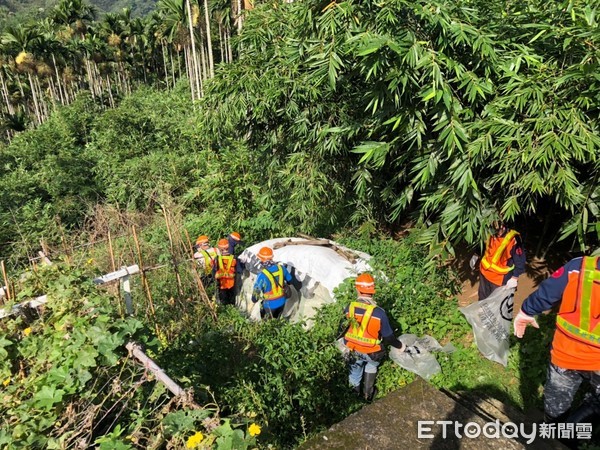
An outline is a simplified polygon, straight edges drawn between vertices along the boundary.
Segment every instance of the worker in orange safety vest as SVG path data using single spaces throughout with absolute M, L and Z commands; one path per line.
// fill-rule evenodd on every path
M 486 298 L 497 288 L 504 285 L 516 289 L 518 284 L 518 277 L 525 272 L 526 255 L 522 245 L 521 238 L 518 232 L 508 229 L 503 221 L 495 221 L 492 226 L 494 231 L 487 241 L 485 253 L 481 259 L 479 268 L 480 272 L 478 294 L 478 299 L 482 300 Z
M 229 254 L 229 243 L 227 239 L 221 239 L 218 243 L 218 248 L 220 253 L 213 261 L 213 276 L 218 283 L 217 290 L 217 300 L 223 305 L 235 305 L 235 285 L 236 275 L 238 268 L 236 258 L 232 255 Z
M 345 329 L 343 336 L 343 343 L 349 351 L 348 358 L 350 366 L 349 383 L 351 387 L 358 396 L 361 392 L 361 380 L 363 384 L 363 395 L 365 400 L 370 401 L 376 396 L 375 381 L 379 364 L 387 355 L 383 343 L 388 344 L 402 352 L 419 353 L 420 351 L 414 346 L 408 347 L 395 337 L 388 318 L 385 311 L 376 304 L 373 297 L 375 293 L 375 282 L 373 276 L 367 273 L 363 273 L 356 278 L 355 285 L 358 295 L 358 299 L 345 308 L 345 319 L 342 323 L 341 329 Z
M 600 413 L 600 257 L 580 257 L 571 260 L 542 282 L 536 291 L 527 297 L 514 320 L 514 333 L 518 338 L 522 338 L 528 325 L 539 328 L 538 324 L 534 316 L 552 308 L 555 304 L 560 303 L 556 321 L 556 327 L 550 353 L 551 357 L 544 389 L 544 408 L 546 422 L 590 422 L 589 416 Z M 581 407 L 569 416 L 569 410 L 578 389 L 583 381 L 588 382 L 592 390 L 587 394 Z

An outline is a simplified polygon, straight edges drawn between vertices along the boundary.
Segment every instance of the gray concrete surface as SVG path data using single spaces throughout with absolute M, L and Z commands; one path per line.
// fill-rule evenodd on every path
M 478 404 L 471 399 L 463 403 L 455 394 L 452 398 L 419 378 L 414 382 L 361 409 L 325 432 L 309 440 L 300 446 L 298 450 L 375 450 L 460 449 L 477 450 L 500 449 L 563 449 L 567 448 L 557 442 L 537 438 L 529 444 L 524 439 L 496 438 L 484 437 L 484 426 L 488 423 L 487 434 L 492 436 L 495 432 L 491 426 L 497 418 L 501 430 L 503 424 L 509 421 L 520 425 L 525 419 L 525 433 L 530 434 L 532 429 L 531 421 L 526 420 L 523 415 L 514 411 L 504 411 L 501 404 L 483 400 Z M 443 435 L 443 426 L 435 424 L 430 425 L 431 431 L 421 430 L 433 437 L 418 436 L 418 421 L 455 421 L 464 425 L 470 422 L 478 424 L 481 431 L 480 436 L 475 438 L 465 437 L 463 431 L 459 429 L 462 439 L 455 435 L 454 424 L 447 426 L 446 436 Z M 469 432 L 476 433 L 477 425 L 470 425 Z

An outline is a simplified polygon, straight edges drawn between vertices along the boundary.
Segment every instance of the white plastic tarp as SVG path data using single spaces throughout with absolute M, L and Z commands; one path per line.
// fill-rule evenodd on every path
M 404 345 L 418 348 L 420 353 L 410 353 L 402 352 L 392 347 L 389 353 L 390 359 L 403 368 L 420 376 L 426 380 L 430 380 L 433 376 L 442 370 L 433 352 L 451 353 L 455 351 L 455 347 L 450 343 L 442 347 L 436 339 L 430 336 L 426 335 L 419 338 L 413 334 L 404 334 L 398 338 Z
M 274 248 L 276 243 L 295 242 L 310 242 L 306 239 L 300 238 L 279 238 L 261 242 L 246 249 L 239 257 L 245 268 L 237 303 L 240 308 L 248 313 L 251 318 L 259 319 L 258 307 L 251 302 L 253 286 L 257 276 L 261 269 L 260 261 L 256 255 L 262 247 L 268 247 L 274 250 L 274 261 L 284 264 L 295 279 L 292 298 L 287 302 L 283 315 L 294 323 L 305 319 L 309 327 L 312 318 L 320 306 L 334 301 L 333 290 L 349 277 L 354 277 L 359 273 L 372 270 L 368 263 L 370 258 L 368 254 L 352 250 L 330 241 L 333 245 L 356 256 L 353 263 L 328 246 L 296 244 Z

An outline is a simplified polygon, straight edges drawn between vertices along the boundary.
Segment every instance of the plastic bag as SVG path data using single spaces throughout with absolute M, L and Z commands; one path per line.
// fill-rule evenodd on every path
M 256 302 L 252 307 L 252 308 L 250 312 L 250 320 L 253 321 L 257 322 L 262 320 L 261 315 L 261 308 L 262 302 Z
M 344 338 L 342 337 L 337 340 L 335 344 L 337 349 L 340 351 L 344 360 L 349 361 L 351 355 L 351 351 L 344 343 Z
M 503 286 L 494 290 L 490 296 L 485 299 L 459 309 L 465 316 L 467 320 L 472 327 L 474 336 L 474 340 L 482 354 L 487 358 L 506 366 L 508 361 L 510 329 L 513 316 L 514 298 L 514 289 Z
M 430 380 L 433 376 L 441 371 L 441 368 L 432 352 L 437 351 L 441 351 L 447 353 L 452 353 L 455 349 L 451 343 L 443 347 L 432 336 L 424 336 L 420 338 L 413 334 L 405 334 L 398 338 L 404 345 L 417 347 L 421 353 L 417 354 L 409 354 L 394 348 L 390 349 L 389 355 L 392 360 L 403 368 L 420 376 L 426 380 Z

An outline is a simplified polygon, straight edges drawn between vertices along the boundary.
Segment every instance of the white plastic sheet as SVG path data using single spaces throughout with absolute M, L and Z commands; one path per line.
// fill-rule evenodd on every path
M 397 338 L 405 345 L 418 348 L 421 353 L 407 353 L 394 348 L 390 349 L 389 355 L 392 360 L 403 368 L 420 376 L 426 380 L 430 380 L 433 376 L 442 370 L 433 352 L 439 352 L 450 353 L 456 350 L 452 344 L 448 344 L 443 347 L 432 337 L 426 335 L 420 338 L 413 334 L 405 334 Z
M 237 304 L 240 308 L 250 314 L 255 306 L 251 301 L 253 285 L 261 268 L 257 253 L 264 246 L 272 248 L 274 253 L 274 261 L 284 264 L 297 282 L 292 286 L 292 297 L 288 301 L 282 315 L 294 323 L 305 319 L 309 327 L 317 309 L 323 305 L 335 301 L 333 292 L 347 277 L 354 277 L 360 273 L 372 270 L 368 263 L 370 256 L 364 253 L 349 249 L 333 242 L 337 246 L 356 255 L 356 260 L 354 264 L 327 246 L 309 245 L 289 245 L 274 249 L 276 243 L 289 241 L 296 242 L 308 241 L 302 238 L 288 238 L 284 237 L 261 242 L 245 249 L 239 257 L 246 270 L 241 281 L 241 289 L 238 295 Z M 251 317 L 256 318 L 256 311 Z
M 475 342 L 482 354 L 487 358 L 506 366 L 508 360 L 510 329 L 513 316 L 514 298 L 514 289 L 503 286 L 493 291 L 491 295 L 485 299 L 459 309 L 465 316 L 470 325 L 472 326 Z

